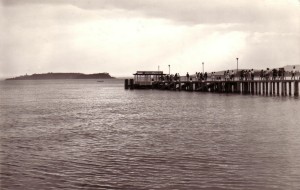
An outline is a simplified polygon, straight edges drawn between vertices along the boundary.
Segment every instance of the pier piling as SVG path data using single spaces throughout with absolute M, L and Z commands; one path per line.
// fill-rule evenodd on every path
M 130 88 L 128 86 L 128 79 L 125 79 L 125 89 L 126 89 Z
M 287 82 L 284 82 L 284 95 L 287 96 Z
M 270 82 L 270 95 L 273 95 L 273 82 Z
M 295 81 L 294 84 L 294 96 L 299 96 L 299 85 L 298 81 Z
M 130 88 L 131 90 L 134 89 L 134 80 L 132 79 L 130 79 Z

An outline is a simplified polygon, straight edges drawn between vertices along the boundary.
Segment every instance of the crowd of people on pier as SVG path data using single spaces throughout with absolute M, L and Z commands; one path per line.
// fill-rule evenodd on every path
M 270 70 L 268 67 L 267 70 L 261 70 L 260 73 L 260 80 L 264 80 L 262 79 L 269 80 L 271 78 L 273 80 L 279 79 L 280 80 L 284 80 L 285 78 L 285 76 L 286 72 L 284 68 L 279 68 L 278 70 L 274 68 L 273 70 Z
M 287 73 L 284 68 L 275 69 L 277 68 L 275 68 L 271 70 L 268 68 L 265 70 L 261 70 L 259 76 L 260 80 L 284 80 L 288 79 L 286 77 Z M 291 72 L 289 72 L 290 78 L 292 80 L 296 80 L 296 74 L 300 72 L 296 71 L 296 67 L 294 65 L 293 68 Z M 297 78 L 300 79 L 300 76 Z
M 254 70 L 252 69 L 250 70 L 241 70 L 240 75 L 240 80 L 254 80 L 255 74 Z
M 193 75 L 191 75 L 187 72 L 185 76 L 180 76 L 180 74 L 178 73 L 161 76 L 159 79 L 161 81 L 180 81 L 184 80 L 189 81 L 207 81 L 209 77 L 210 81 L 218 81 L 223 80 L 227 81 L 242 80 L 253 80 L 257 79 L 262 80 L 285 80 L 287 79 L 287 75 L 290 76 L 291 81 L 292 80 L 300 80 L 300 78 L 299 71 L 296 71 L 296 67 L 294 65 L 291 72 L 286 72 L 284 68 L 274 69 L 267 68 L 266 70 L 256 71 L 254 69 L 246 70 L 245 69 L 241 70 L 236 73 L 234 70 L 230 70 L 224 71 L 224 75 L 218 74 L 217 76 L 216 72 L 212 72 L 209 74 L 206 72 L 197 72 Z

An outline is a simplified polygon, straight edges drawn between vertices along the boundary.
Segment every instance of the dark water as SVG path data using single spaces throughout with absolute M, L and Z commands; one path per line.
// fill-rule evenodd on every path
M 202 189 L 300 189 L 300 99 L 292 97 L 271 97 L 182 92 L 141 90 L 127 91 L 123 90 L 123 80 L 115 80 L 98 83 L 93 80 L 54 80 L 50 81 L 0 81 L 0 117 L 1 130 L 0 168 L 1 190 L 36 189 Z

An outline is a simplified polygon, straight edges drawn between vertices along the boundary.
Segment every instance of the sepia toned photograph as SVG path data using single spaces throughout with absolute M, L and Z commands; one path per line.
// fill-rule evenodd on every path
M 300 26 L 300 0 L 93 0 L 0 0 L 0 190 L 199 190 L 300 190 L 300 185 Z

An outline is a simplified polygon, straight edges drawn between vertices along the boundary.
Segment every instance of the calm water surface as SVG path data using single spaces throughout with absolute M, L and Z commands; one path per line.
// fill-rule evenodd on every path
M 93 80 L 50 80 L 46 81 L 0 81 L 0 88 L 0 186 L 0 190 L 48 189 L 190 189 L 300 189 L 300 99 L 292 97 L 275 97 L 235 95 L 148 90 L 136 90 L 132 91 L 123 89 L 123 80 L 106 80 L 103 84 Z

